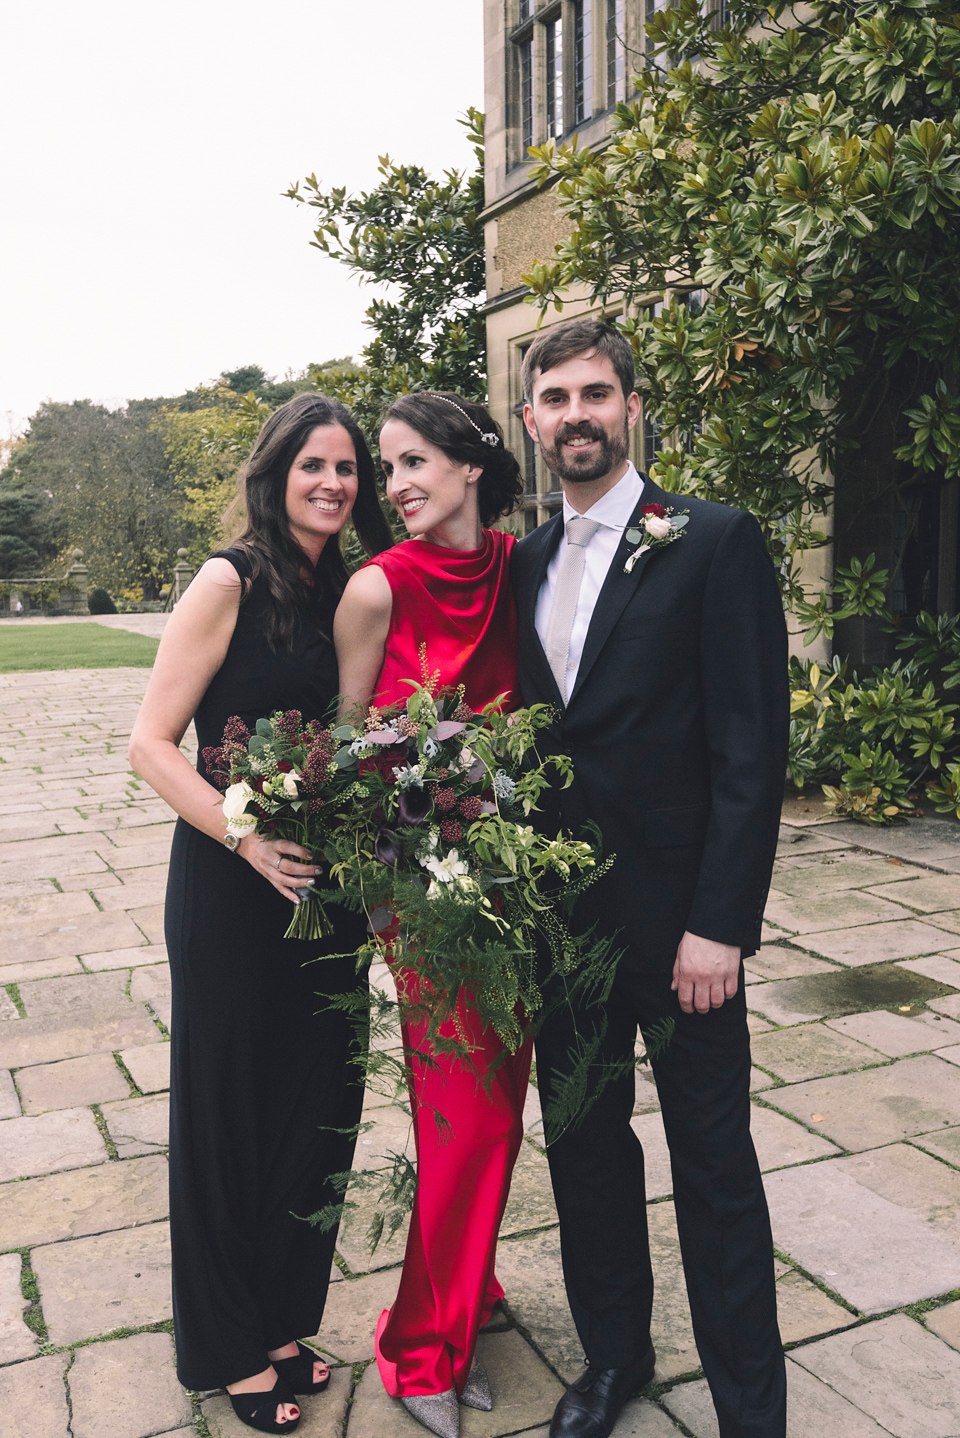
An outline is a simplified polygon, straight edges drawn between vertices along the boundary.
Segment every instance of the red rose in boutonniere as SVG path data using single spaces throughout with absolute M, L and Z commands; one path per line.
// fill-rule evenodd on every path
M 628 557 L 624 566 L 624 572 L 629 574 L 640 557 L 649 551 L 660 549 L 680 538 L 689 518 L 689 511 L 676 511 L 656 503 L 641 506 L 642 528 L 632 527 L 625 532 L 628 543 L 640 545 Z

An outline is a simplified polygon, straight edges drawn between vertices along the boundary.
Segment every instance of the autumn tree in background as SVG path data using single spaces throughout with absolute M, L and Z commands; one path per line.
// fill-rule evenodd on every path
M 480 309 L 485 283 L 483 228 L 479 218 L 483 205 L 483 114 L 471 108 L 463 119 L 477 162 L 468 174 L 451 170 L 434 180 L 419 166 L 395 164 L 388 156 L 380 159 L 381 182 L 372 190 L 352 197 L 343 187 L 324 192 L 314 175 L 288 189 L 288 197 L 317 211 L 313 244 L 367 283 L 386 287 L 386 294 L 373 300 L 365 315 L 373 334 L 354 367 L 328 369 L 321 388 L 351 406 L 370 441 L 375 442 L 382 413 L 395 396 L 417 389 L 448 389 L 481 401 L 486 394 L 485 328 Z
M 526 278 L 544 306 L 577 282 L 599 300 L 624 299 L 649 409 L 666 437 L 655 470 L 663 486 L 739 505 L 757 514 L 782 570 L 787 601 L 809 632 L 832 631 L 839 617 L 881 611 L 892 576 L 852 560 L 847 540 L 859 517 L 898 490 L 908 515 L 916 512 L 918 487 L 944 485 L 960 477 L 960 16 L 954 6 L 922 0 L 885 4 L 824 0 L 800 7 L 730 0 L 722 27 L 698 0 L 680 0 L 646 25 L 652 52 L 642 60 L 634 99 L 617 107 L 611 144 L 599 154 L 551 143 L 537 151 L 542 181 L 554 180 L 574 232 L 553 258 Z M 838 578 L 832 596 L 802 593 L 802 553 L 825 542 L 823 515 L 833 506 L 837 523 Z M 684 290 L 701 289 L 703 304 L 684 302 Z

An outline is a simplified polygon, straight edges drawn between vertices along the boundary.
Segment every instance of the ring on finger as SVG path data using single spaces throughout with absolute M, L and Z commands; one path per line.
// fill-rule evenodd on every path
M 282 860 L 282 856 L 277 858 L 276 869 L 279 871 Z

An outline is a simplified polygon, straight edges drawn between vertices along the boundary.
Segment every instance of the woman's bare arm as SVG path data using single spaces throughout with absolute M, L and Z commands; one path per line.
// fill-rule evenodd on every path
M 365 712 L 370 703 L 383 663 L 392 609 L 392 594 L 388 580 L 380 567 L 372 565 L 359 571 L 349 580 L 335 615 L 334 634 L 338 661 L 341 696 L 340 719 L 350 720 Z
M 202 567 L 169 618 L 141 708 L 131 734 L 129 753 L 131 765 L 182 818 L 208 836 L 221 841 L 226 831 L 221 793 L 195 770 L 178 746 L 210 682 L 223 664 L 235 628 L 242 590 L 241 581 L 234 567 L 225 559 L 209 559 Z M 237 852 L 295 903 L 295 888 L 308 882 L 317 871 L 308 850 L 288 840 L 266 840 L 255 834 L 243 837 Z M 282 858 L 285 872 L 277 868 L 277 859 Z M 296 863 L 295 859 L 309 860 L 309 864 Z

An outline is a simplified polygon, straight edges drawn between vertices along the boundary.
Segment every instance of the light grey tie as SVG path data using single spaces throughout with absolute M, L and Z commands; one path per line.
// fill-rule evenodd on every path
M 566 522 L 566 548 L 557 576 L 552 605 L 547 626 L 545 653 L 565 703 L 567 700 L 567 670 L 570 641 L 584 571 L 586 546 L 601 524 L 576 515 Z

